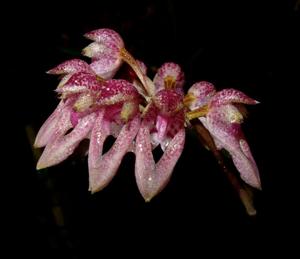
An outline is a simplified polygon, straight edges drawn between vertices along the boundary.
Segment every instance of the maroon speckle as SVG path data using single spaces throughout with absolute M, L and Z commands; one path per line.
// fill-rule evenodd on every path
M 85 71 L 88 72 L 92 72 L 91 68 L 89 66 L 85 61 L 78 59 L 70 59 L 72 60 L 68 60 L 60 64 L 54 68 L 48 71 L 47 73 L 50 74 L 60 75 L 61 74 L 67 74 Z

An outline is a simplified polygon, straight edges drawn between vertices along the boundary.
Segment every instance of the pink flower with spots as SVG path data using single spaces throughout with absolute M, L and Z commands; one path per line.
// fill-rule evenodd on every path
M 170 179 L 175 166 L 183 150 L 185 142 L 185 126 L 190 125 L 189 120 L 198 118 L 209 131 L 219 149 L 224 148 L 231 154 L 234 163 L 244 181 L 257 188 L 261 188 L 258 170 L 240 126 L 243 116 L 233 103 L 256 104 L 257 102 L 239 91 L 232 89 L 227 89 L 217 92 L 212 84 L 207 82 L 200 82 L 193 85 L 185 97 L 183 90 L 185 79 L 184 73 L 179 65 L 171 62 L 165 63 L 159 68 L 152 81 L 147 75 L 147 68 L 143 62 L 137 60 L 127 51 L 120 35 L 111 29 L 98 29 L 83 35 L 94 42 L 83 49 L 83 55 L 91 58 L 91 63 L 78 59 L 67 60 L 47 72 L 62 77 L 56 89 L 60 99 L 58 106 L 42 126 L 36 137 L 34 147 L 45 147 L 43 152 L 37 164 L 37 170 L 60 163 L 71 155 L 82 140 L 89 139 L 88 158 L 89 182 L 89 190 L 93 193 L 101 190 L 110 183 L 117 172 L 123 158 L 127 152 L 132 152 L 136 155 L 135 168 L 135 175 L 138 188 L 145 201 L 149 201 L 165 187 Z M 129 65 L 125 79 L 114 78 L 120 67 L 125 64 Z M 115 138 L 114 144 L 107 152 L 103 153 L 103 145 L 109 135 Z M 156 163 L 153 157 L 153 151 L 159 147 L 163 153 L 160 159 Z
M 184 117 L 183 94 L 182 88 L 184 77 L 183 73 L 178 65 L 173 63 L 165 63 L 158 71 L 154 78 L 154 83 L 156 91 L 151 103 L 145 108 L 142 124 L 137 136 L 136 143 L 136 159 L 135 172 L 137 184 L 140 191 L 145 200 L 149 201 L 165 187 L 169 180 L 173 170 L 183 150 L 185 141 Z M 153 157 L 152 150 L 159 144 L 164 153 L 156 164 Z
M 85 66 L 78 66 L 78 64 L 85 64 L 77 60 L 71 60 L 63 63 L 50 71 L 56 74 L 62 74 L 66 73 L 69 79 L 58 87 L 57 91 L 60 95 L 62 99 L 54 112 L 47 120 L 41 128 L 36 138 L 35 147 L 45 147 L 44 151 L 37 164 L 37 168 L 40 169 L 60 163 L 73 153 L 75 149 L 84 138 L 90 139 L 89 152 L 89 158 L 90 190 L 94 192 L 101 189 L 107 185 L 117 171 L 123 157 L 129 149 L 136 135 L 140 122 L 140 116 L 138 112 L 138 106 L 140 101 L 140 97 L 134 86 L 130 83 L 124 80 L 111 79 L 105 81 L 99 78 L 95 73 Z M 102 154 L 103 143 L 110 134 L 117 138 L 112 148 L 106 154 Z
M 113 78 L 113 77 L 121 65 L 122 63 L 122 59 L 120 54 L 121 50 L 124 46 L 124 43 L 122 39 L 119 34 L 112 30 L 108 29 L 98 29 L 85 34 L 84 36 L 88 39 L 95 41 L 82 50 L 82 55 L 92 58 L 92 62 L 90 65 L 91 69 L 99 76 L 103 78 L 108 79 Z
M 185 82 L 185 78 L 184 73 L 179 65 L 175 63 L 171 62 L 167 62 L 162 65 L 158 70 L 153 80 L 155 86 L 157 91 L 164 89 L 176 89 L 181 92 L 183 93 L 182 87 L 183 88 Z
M 183 92 L 176 91 L 183 85 L 183 73 L 178 65 L 171 63 L 164 65 L 164 73 L 159 73 L 159 77 L 165 81 L 152 82 L 146 75 L 146 67 L 143 62 L 137 61 L 125 50 L 123 41 L 117 33 L 108 29 L 99 29 L 86 34 L 85 36 L 94 42 L 84 49 L 83 53 L 92 58 L 92 63 L 88 63 L 79 59 L 68 60 L 48 71 L 48 74 L 61 75 L 62 78 L 56 90 L 61 100 L 58 106 L 46 121 L 38 133 L 35 142 L 36 147 L 45 147 L 44 151 L 37 164 L 37 168 L 40 169 L 58 164 L 71 155 L 83 139 L 89 139 L 88 161 L 89 173 L 89 190 L 94 193 L 104 188 L 112 179 L 116 173 L 124 155 L 132 150 L 136 155 L 136 174 L 138 186 L 144 198 L 148 201 L 159 192 L 165 186 L 182 151 L 185 138 L 183 104 L 182 105 Z M 121 79 L 112 79 L 124 60 L 130 65 L 136 76 L 131 75 L 132 82 Z M 165 151 L 158 164 L 154 163 L 152 151 L 158 144 Z M 108 152 L 103 155 L 103 145 L 105 140 L 110 134 L 116 138 L 115 142 Z M 158 90 L 158 83 L 161 90 Z
M 261 188 L 259 173 L 258 169 L 240 125 L 243 121 L 243 117 L 238 108 L 234 106 L 234 103 L 250 104 L 251 105 L 259 103 L 236 89 L 225 89 L 217 92 L 212 84 L 207 82 L 197 82 L 189 90 L 185 98 L 185 102 L 192 111 L 189 114 L 190 118 L 200 117 L 199 119 L 208 130 L 213 137 L 216 145 L 218 149 L 226 149 L 230 154 L 234 163 L 242 178 L 245 182 L 256 188 Z

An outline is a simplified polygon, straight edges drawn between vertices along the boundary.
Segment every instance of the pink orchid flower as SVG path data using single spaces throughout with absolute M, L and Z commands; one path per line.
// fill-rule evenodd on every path
M 108 29 L 98 29 L 85 34 L 84 36 L 94 42 L 89 45 L 85 48 L 83 50 L 82 54 L 88 57 L 92 58 L 92 62 L 90 65 L 91 69 L 99 76 L 105 79 L 111 79 L 115 74 L 121 65 L 122 63 L 122 59 L 120 53 L 121 49 L 124 47 L 124 43 L 122 39 L 119 34 L 112 30 Z
M 90 191 L 94 192 L 101 189 L 108 184 L 116 172 L 120 164 L 123 157 L 130 147 L 139 127 L 140 121 L 140 117 L 138 113 L 138 108 L 140 97 L 134 86 L 130 83 L 124 80 L 117 80 L 113 79 L 105 81 L 92 72 L 88 68 L 78 72 L 78 62 L 70 61 L 72 62 L 65 62 L 50 71 L 53 73 L 66 73 L 70 72 L 71 76 L 64 84 L 59 86 L 57 90 L 62 99 L 58 106 L 41 128 L 36 138 L 35 146 L 38 147 L 46 146 L 43 153 L 38 162 L 37 168 L 40 169 L 60 163 L 73 153 L 75 149 L 82 140 L 86 138 L 90 139 L 89 152 Z M 103 143 L 109 135 L 114 135 L 116 139 L 115 143 L 106 154 L 102 154 Z M 74 65 L 73 69 L 69 69 L 72 64 Z
M 173 170 L 183 150 L 185 140 L 184 117 L 184 112 L 182 100 L 183 96 L 182 89 L 184 77 L 183 73 L 178 65 L 173 63 L 165 63 L 158 71 L 154 78 L 154 82 L 156 89 L 156 93 L 151 102 L 145 109 L 142 123 L 136 139 L 136 159 L 135 172 L 137 184 L 140 192 L 146 201 L 149 201 L 165 187 L 169 180 Z M 159 144 L 164 153 L 156 164 L 153 157 L 152 150 Z
M 185 82 L 185 78 L 184 73 L 179 65 L 175 63 L 171 62 L 167 62 L 162 65 L 158 70 L 153 80 L 154 84 L 156 88 L 156 92 L 163 89 L 176 89 L 181 92 L 183 93 L 182 89 Z
M 144 69 L 131 55 L 125 48 L 124 42 L 119 34 L 113 30 L 104 28 L 106 29 L 98 29 L 85 34 L 84 36 L 94 42 L 84 48 L 82 54 L 93 59 L 90 65 L 91 69 L 99 76 L 105 79 L 109 79 L 113 78 L 115 74 L 118 70 L 124 61 L 132 68 L 142 83 L 143 87 L 136 86 L 139 93 L 146 98 L 147 94 L 153 95 L 153 88 L 152 82 L 145 74 L 143 70 Z
M 56 90 L 61 99 L 60 103 L 41 128 L 36 137 L 35 147 L 45 147 L 36 167 L 40 169 L 58 164 L 71 155 L 82 140 L 90 139 L 88 154 L 89 176 L 89 190 L 94 193 L 104 188 L 112 179 L 116 173 L 124 155 L 128 152 L 132 151 L 136 153 L 136 173 L 138 186 L 144 198 L 148 201 L 165 186 L 182 151 L 185 139 L 183 106 L 182 101 L 183 93 L 181 88 L 183 84 L 183 73 L 178 65 L 170 62 L 161 67 L 162 72 L 157 75 L 154 84 L 146 75 L 146 67 L 143 62 L 137 61 L 125 50 L 123 41 L 117 33 L 108 29 L 99 29 L 86 34 L 85 36 L 94 41 L 82 52 L 93 59 L 91 64 L 79 59 L 68 60 L 48 71 L 48 73 L 63 76 Z M 132 83 L 125 80 L 112 79 L 124 59 L 131 66 L 136 76 L 132 78 Z M 159 144 L 165 153 L 156 165 L 153 160 L 152 150 Z M 117 139 L 109 151 L 103 154 L 103 146 L 105 139 L 111 134 Z M 140 108 L 141 104 L 145 106 L 141 115 Z M 180 93 L 176 90 L 180 89 Z
M 135 173 L 138 189 L 145 200 L 149 201 L 166 186 L 172 174 L 174 168 L 183 150 L 185 141 L 185 126 L 188 119 L 198 118 L 209 131 L 218 147 L 228 150 L 243 180 L 256 188 L 260 188 L 260 182 L 258 170 L 240 126 L 243 116 L 233 103 L 256 104 L 257 102 L 239 91 L 232 89 L 227 89 L 217 92 L 212 84 L 205 82 L 200 82 L 193 85 L 185 97 L 183 92 L 184 74 L 180 66 L 171 62 L 166 63 L 161 66 L 152 80 L 147 76 L 147 68 L 142 61 L 135 60 L 125 48 L 124 43 L 119 34 L 110 29 L 98 29 L 84 35 L 93 42 L 83 50 L 83 54 L 92 59 L 90 64 L 80 59 L 74 59 L 66 61 L 48 71 L 49 74 L 60 75 L 62 79 L 55 90 L 61 99 L 57 107 L 43 125 L 36 136 L 35 147 L 45 147 L 43 152 L 37 164 L 37 169 L 53 166 L 65 160 L 71 155 L 82 140 L 89 139 L 88 158 L 89 180 L 89 190 L 93 193 L 101 190 L 110 183 L 117 171 L 126 152 L 134 152 L 136 157 Z M 114 79 L 115 74 L 124 62 L 131 68 L 125 79 Z M 103 150 L 104 142 L 111 134 L 116 139 L 113 145 L 105 154 Z M 163 153 L 159 161 L 155 162 L 152 151 L 156 148 L 161 148 Z
M 234 104 L 235 103 L 249 104 L 252 105 L 259 103 L 236 89 L 225 89 L 217 92 L 212 84 L 204 81 L 196 83 L 189 89 L 184 101 L 192 111 L 188 115 L 190 119 L 193 118 L 200 117 L 199 119 L 208 130 L 213 137 L 216 145 L 218 149 L 226 149 L 230 154 L 234 163 L 242 178 L 245 182 L 254 187 L 260 189 L 261 187 L 259 172 L 256 164 L 241 128 L 241 124 L 243 120 L 243 116 Z

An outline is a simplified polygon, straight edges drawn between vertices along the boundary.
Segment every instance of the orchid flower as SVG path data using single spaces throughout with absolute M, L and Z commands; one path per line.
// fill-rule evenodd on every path
M 182 101 L 183 95 L 182 89 L 184 77 L 183 73 L 178 65 L 173 63 L 165 63 L 158 71 L 154 78 L 154 82 L 156 89 L 156 93 L 152 100 L 145 109 L 142 123 L 136 139 L 136 159 L 135 172 L 137 184 L 140 191 L 145 200 L 149 201 L 166 186 L 171 176 L 173 170 L 183 150 L 185 140 L 184 117 L 184 109 Z M 156 164 L 151 151 L 159 144 L 164 153 Z
M 106 79 L 111 79 L 115 74 L 122 63 L 122 60 L 120 54 L 120 50 L 124 47 L 124 43 L 122 39 L 119 34 L 112 30 L 108 29 L 98 29 L 100 30 L 95 30 L 85 34 L 84 36 L 88 39 L 95 41 L 82 50 L 82 55 L 92 58 L 92 62 L 90 65 L 91 69 L 99 76 Z
M 94 42 L 84 48 L 82 54 L 88 57 L 92 58 L 92 62 L 90 66 L 97 75 L 105 79 L 109 79 L 113 77 L 121 65 L 123 61 L 130 65 L 142 83 L 143 87 L 136 86 L 139 93 L 146 98 L 147 94 L 151 96 L 154 91 L 154 87 L 152 81 L 147 77 L 143 71 L 143 69 L 140 65 L 125 48 L 124 43 L 122 39 L 119 34 L 114 31 L 110 29 L 98 29 L 85 34 L 84 36 Z
M 105 187 L 115 174 L 122 159 L 130 147 L 139 127 L 140 119 L 138 112 L 138 107 L 140 98 L 136 89 L 132 84 L 124 80 L 119 80 L 113 79 L 105 81 L 86 68 L 85 71 L 71 73 L 71 77 L 62 85 L 57 88 L 57 92 L 61 95 L 62 100 L 54 112 L 43 125 L 38 134 L 35 143 L 36 147 L 46 146 L 44 151 L 38 162 L 37 168 L 40 169 L 54 165 L 61 162 L 71 155 L 80 142 L 86 138 L 90 138 L 89 157 L 90 190 L 94 192 Z M 64 62 L 64 63 L 51 70 L 54 73 L 66 73 L 75 71 L 79 62 Z M 114 135 L 116 140 L 113 146 L 106 154 L 102 154 L 103 143 L 109 135 Z M 73 69 L 69 69 L 72 64 L 74 65 Z M 68 64 L 67 69 L 64 69 L 66 64 Z M 71 128 L 71 133 L 66 134 Z
M 243 116 L 233 103 L 256 104 L 257 102 L 239 91 L 232 89 L 227 89 L 217 92 L 212 84 L 205 82 L 200 82 L 193 85 L 185 97 L 183 90 L 185 79 L 184 73 L 179 65 L 171 62 L 165 63 L 159 68 L 152 81 L 147 75 L 147 68 L 143 62 L 135 59 L 125 48 L 124 42 L 118 33 L 110 29 L 98 29 L 83 35 L 93 42 L 82 50 L 83 55 L 91 58 L 91 63 L 78 59 L 68 60 L 51 69 L 47 73 L 61 76 L 61 80 L 56 89 L 60 99 L 58 106 L 42 126 L 37 135 L 34 147 L 45 147 L 37 165 L 37 170 L 60 163 L 71 155 L 82 140 L 89 139 L 89 147 L 87 151 L 89 175 L 89 190 L 93 193 L 101 190 L 110 183 L 117 172 L 123 158 L 127 152 L 132 152 L 136 155 L 135 168 L 135 175 L 138 188 L 145 201 L 149 201 L 166 186 L 172 174 L 174 168 L 183 150 L 185 142 L 185 127 L 191 119 L 198 118 L 209 131 L 219 149 L 224 148 L 231 154 L 233 161 L 243 180 L 256 188 L 260 188 L 260 182 L 258 170 L 240 126 Z M 114 78 L 118 70 L 125 61 L 130 68 L 126 80 Z M 113 145 L 105 154 L 103 148 L 106 138 L 111 135 L 116 139 Z M 160 147 L 163 153 L 159 161 L 155 162 L 152 151 Z
M 167 62 L 162 65 L 158 70 L 153 80 L 154 84 L 156 88 L 156 92 L 163 89 L 177 89 L 178 91 L 183 93 L 183 87 L 185 82 L 184 73 L 179 65 L 175 63 L 171 62 Z
M 259 103 L 236 89 L 226 89 L 216 92 L 215 87 L 210 83 L 202 81 L 194 84 L 188 91 L 188 93 L 185 97 L 185 104 L 192 110 L 188 114 L 189 119 L 200 117 L 198 118 L 208 130 L 213 137 L 216 145 L 218 149 L 226 149 L 230 154 L 234 163 L 242 178 L 245 182 L 254 187 L 260 189 L 261 187 L 259 172 L 256 164 L 241 128 L 241 124 L 243 120 L 243 116 L 239 110 L 233 105 L 236 103 L 248 104 L 253 105 Z

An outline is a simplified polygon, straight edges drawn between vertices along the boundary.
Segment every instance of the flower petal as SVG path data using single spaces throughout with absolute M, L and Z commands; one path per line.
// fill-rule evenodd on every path
M 115 175 L 121 163 L 123 156 L 128 152 L 137 133 L 140 125 L 140 118 L 137 116 L 131 121 L 122 127 L 119 135 L 111 148 L 106 154 L 102 155 L 103 140 L 105 136 L 102 132 L 103 129 L 99 126 L 98 129 L 93 129 L 91 140 L 91 152 L 93 152 L 93 157 L 89 158 L 89 181 L 90 185 L 89 190 L 93 193 L 101 190 L 106 187 Z
M 241 152 L 235 152 L 232 156 L 233 161 L 236 167 L 241 174 L 241 178 L 247 183 L 252 186 L 256 188 L 261 189 L 261 183 L 259 175 L 259 172 L 255 161 L 252 155 L 248 144 L 246 140 L 244 139 L 240 139 L 239 141 Z
M 245 139 L 239 123 L 231 123 L 228 119 L 226 112 L 221 112 L 218 110 L 214 109 L 209 112 L 207 116 L 206 125 L 204 124 L 212 135 L 218 144 L 218 146 L 221 146 L 229 152 L 237 169 L 240 173 L 242 179 L 247 183 L 256 188 L 260 188 L 260 182 L 258 169 L 255 162 L 253 158 L 249 147 Z
M 83 50 L 83 55 L 87 56 L 93 59 L 92 63 L 90 66 L 96 74 L 106 79 L 114 78 L 113 77 L 122 63 L 122 60 L 120 54 L 120 50 L 124 47 L 124 43 L 122 39 L 119 34 L 112 30 L 108 29 L 98 29 L 85 34 L 85 37 L 94 41 L 95 41 L 85 48 Z
M 169 144 L 166 150 L 163 155 L 159 161 L 156 165 L 152 154 L 152 150 L 149 130 L 147 126 L 142 126 L 139 131 L 136 142 L 136 152 L 135 174 L 138 187 L 140 192 L 145 200 L 145 201 L 149 201 L 156 195 L 165 187 L 169 180 L 172 172 L 175 166 L 177 161 L 181 154 L 184 146 L 185 138 L 185 130 L 181 129 L 175 136 Z
M 64 83 L 63 86 L 59 86 L 56 90 L 57 92 L 61 94 L 65 97 L 68 97 L 69 95 L 76 94 L 88 91 L 100 91 L 103 87 L 104 82 L 98 80 L 96 75 L 93 74 L 88 72 L 79 72 L 71 75 L 67 82 Z
M 208 103 L 215 94 L 216 92 L 214 85 L 212 83 L 205 81 L 199 81 L 201 82 L 197 82 L 190 87 L 187 94 L 186 95 L 183 100 L 184 104 L 192 110 L 194 110 L 204 106 L 208 104 Z
M 66 126 L 64 129 L 63 134 L 61 134 L 54 139 L 52 137 L 51 141 L 47 145 L 42 155 L 39 160 L 37 165 L 37 169 L 42 169 L 51 166 L 55 165 L 61 162 L 71 155 L 82 139 L 83 139 L 87 136 L 93 126 L 96 115 L 93 113 L 81 119 L 71 133 L 64 135 L 68 129 Z M 71 126 L 70 119 L 70 113 L 69 116 L 69 123 Z
M 245 94 L 242 92 L 235 89 L 229 88 L 231 89 L 225 89 L 218 92 L 212 97 L 210 104 L 211 107 L 223 105 L 233 103 L 240 103 L 254 105 L 254 104 L 258 104 L 259 102 L 249 97 Z
M 48 118 L 44 123 L 40 129 L 37 135 L 35 140 L 34 147 L 38 148 L 41 147 L 46 146 L 46 145 L 51 137 L 54 133 L 56 129 L 56 126 L 61 114 L 61 112 L 64 107 L 65 106 L 64 101 L 60 101 L 59 105 L 57 107 L 54 111 Z
M 168 182 L 171 176 L 173 170 L 183 150 L 185 141 L 185 130 L 184 128 L 179 131 L 178 132 L 168 145 L 166 150 L 161 158 L 158 162 L 156 166 L 157 184 L 157 188 L 158 188 L 155 195 L 163 189 Z
M 91 132 L 90 142 L 89 149 L 89 154 L 88 161 L 89 167 L 90 181 L 93 176 L 94 172 L 94 168 L 98 168 L 101 161 L 102 152 L 103 148 L 103 145 L 110 132 L 109 122 L 104 120 L 105 108 L 103 108 L 103 109 L 99 111 L 97 118 L 96 118 L 94 126 Z
M 72 73 L 85 71 L 87 72 L 91 72 L 91 68 L 89 66 L 85 61 L 78 59 L 70 59 L 72 60 L 68 60 L 60 64 L 47 72 L 49 74 L 59 75 L 64 74 L 68 74 Z
M 90 65 L 91 69 L 99 76 L 105 79 L 112 79 L 118 70 L 122 63 L 122 60 L 116 56 L 103 53 L 103 54 L 97 56 L 97 57 Z
M 96 101 L 96 104 L 100 106 L 107 105 L 111 105 L 123 103 L 135 100 L 136 101 L 138 101 L 139 97 L 139 95 L 137 91 L 133 85 L 127 81 L 122 79 L 115 79 L 111 80 L 108 80 L 101 91 L 101 95 L 99 95 Z
M 87 33 L 83 36 L 93 41 L 106 45 L 114 45 L 119 47 L 120 48 L 124 46 L 124 43 L 121 37 L 118 33 L 113 30 L 105 28 L 101 29 L 97 29 Z
M 173 115 L 177 112 L 183 108 L 182 98 L 183 96 L 178 92 L 174 89 L 164 89 L 156 93 L 154 100 L 154 102 L 160 113 L 168 116 Z
M 155 87 L 157 92 L 163 89 L 181 89 L 183 86 L 185 81 L 185 77 L 183 72 L 181 68 L 178 64 L 171 62 L 167 62 L 169 63 L 164 63 L 158 70 L 153 80 Z
M 151 178 L 155 175 L 155 162 L 152 153 L 152 147 L 151 143 L 150 134 L 148 127 L 145 124 L 141 126 L 136 139 L 136 148 L 135 153 L 136 157 L 135 168 L 135 175 L 137 184 L 140 192 L 146 201 L 150 201 L 150 199 L 155 195 L 152 195 L 153 192 L 152 189 L 156 188 L 152 185 L 155 185 Z

